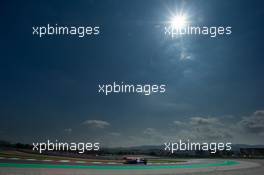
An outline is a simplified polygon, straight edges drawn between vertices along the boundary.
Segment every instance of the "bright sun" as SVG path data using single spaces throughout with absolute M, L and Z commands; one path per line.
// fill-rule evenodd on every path
M 170 21 L 170 24 L 172 28 L 176 29 L 178 28 L 182 28 L 186 26 L 187 24 L 187 19 L 185 15 L 178 15 L 174 16 Z

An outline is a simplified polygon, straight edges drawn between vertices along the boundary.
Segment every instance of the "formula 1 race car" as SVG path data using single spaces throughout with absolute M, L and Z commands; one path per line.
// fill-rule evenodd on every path
M 138 157 L 124 157 L 123 159 L 125 160 L 124 164 L 142 164 L 147 165 L 147 159 Z

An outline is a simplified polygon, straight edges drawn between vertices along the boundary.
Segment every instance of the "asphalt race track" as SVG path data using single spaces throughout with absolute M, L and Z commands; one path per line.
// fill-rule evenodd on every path
M 81 162 L 76 162 L 74 163 L 65 161 L 57 162 L 49 162 L 29 160 L 23 160 L 9 159 L 7 160 L 0 160 L 0 175 L 151 175 L 162 175 L 169 174 L 167 175 L 180 174 L 220 174 L 229 175 L 233 174 L 240 175 L 244 174 L 257 175 L 261 175 L 264 171 L 264 160 L 234 160 L 212 159 L 197 159 L 189 160 L 185 163 L 171 164 L 161 163 L 163 164 L 139 165 L 134 165 L 112 164 L 111 163 L 105 164 L 85 164 Z

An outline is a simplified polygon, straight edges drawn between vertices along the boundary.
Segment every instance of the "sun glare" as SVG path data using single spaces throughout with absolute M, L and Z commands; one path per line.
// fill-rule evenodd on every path
M 173 17 L 172 18 L 170 21 L 170 23 L 171 27 L 175 29 L 176 28 L 182 28 L 186 26 L 187 24 L 187 19 L 185 15 L 177 15 Z

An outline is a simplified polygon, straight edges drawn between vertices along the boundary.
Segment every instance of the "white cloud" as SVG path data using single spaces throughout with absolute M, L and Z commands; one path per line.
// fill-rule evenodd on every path
M 183 138 L 193 140 L 216 141 L 221 140 L 221 141 L 231 139 L 233 136 L 229 133 L 231 133 L 229 126 L 226 126 L 222 120 L 221 122 L 218 118 L 214 117 L 190 117 L 188 121 L 184 122 L 178 121 L 174 121 L 173 123 L 177 130 L 178 130 L 177 135 L 179 138 Z
M 173 121 L 173 124 L 177 127 L 183 127 L 187 124 L 185 122 L 177 121 Z
M 248 117 L 244 117 L 239 123 L 239 124 L 245 131 L 255 134 L 261 134 L 261 136 L 264 132 L 264 111 L 257 111 L 252 114 L 252 115 Z
M 146 128 L 143 132 L 143 134 L 152 135 L 157 133 L 155 129 L 153 128 Z
M 177 137 L 186 138 L 193 140 L 219 141 L 232 141 L 236 143 L 255 144 L 263 144 L 264 128 L 264 110 L 260 110 L 253 113 L 252 115 L 246 116 L 238 120 L 234 120 L 238 117 L 230 116 L 230 115 L 218 117 L 193 117 L 189 118 L 186 122 L 178 121 L 173 121 L 174 128 L 177 132 Z
M 112 136 L 117 137 L 121 136 L 121 133 L 115 132 L 110 132 L 109 135 Z
M 192 117 L 190 120 L 190 124 L 195 125 L 203 125 L 214 124 L 218 124 L 216 123 L 220 124 L 220 122 L 217 118 L 209 117 Z
M 264 134 L 264 111 L 257 111 L 252 114 L 242 118 L 235 116 L 225 115 L 227 116 L 204 116 L 184 117 L 184 120 L 176 120 L 168 124 L 167 127 L 155 128 L 156 127 L 138 128 L 129 132 L 124 131 L 121 133 L 113 131 L 106 132 L 104 136 L 104 140 L 107 145 L 116 146 L 127 146 L 150 145 L 161 145 L 165 142 L 171 142 L 180 140 L 188 140 L 202 142 L 231 142 L 235 144 L 264 144 L 263 140 Z M 82 123 L 95 128 L 104 128 L 110 125 L 108 122 L 99 120 L 88 120 Z
M 108 126 L 110 126 L 110 123 L 106 122 L 108 121 L 96 120 L 87 120 L 85 121 L 81 124 L 86 125 L 90 127 L 97 128 L 101 128 L 102 129 Z
M 71 128 L 67 128 L 63 130 L 65 131 L 63 132 L 71 133 L 72 131 L 72 129 Z

